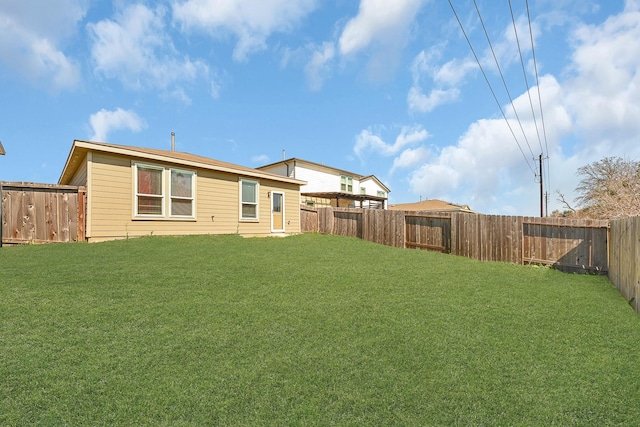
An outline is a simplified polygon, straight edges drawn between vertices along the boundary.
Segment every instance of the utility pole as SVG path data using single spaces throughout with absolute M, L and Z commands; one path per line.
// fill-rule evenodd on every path
M 545 216 L 548 217 L 549 215 L 548 210 L 549 192 L 547 192 L 549 191 L 545 192 Z
M 540 154 L 539 157 L 539 163 L 540 183 L 540 216 L 544 218 L 544 214 L 543 207 L 544 205 L 543 200 L 544 196 L 543 187 L 543 173 L 542 158 L 542 154 Z

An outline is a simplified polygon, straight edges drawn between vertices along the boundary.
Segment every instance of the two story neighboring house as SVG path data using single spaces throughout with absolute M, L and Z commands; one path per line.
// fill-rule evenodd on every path
M 257 169 L 272 173 L 307 182 L 301 189 L 301 203 L 310 206 L 323 206 L 386 209 L 389 190 L 380 180 L 373 175 L 363 175 L 296 158 L 284 160 L 257 168 Z

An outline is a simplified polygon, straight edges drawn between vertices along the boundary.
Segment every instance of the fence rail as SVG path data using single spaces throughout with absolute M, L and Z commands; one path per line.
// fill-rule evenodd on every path
M 608 221 L 487 215 L 452 212 L 441 213 L 332 208 L 307 209 L 302 210 L 303 232 L 316 232 L 354 237 L 390 246 L 420 249 L 434 250 L 480 260 L 510 262 L 520 264 L 532 263 L 553 265 L 562 270 L 569 271 L 606 273 L 608 269 Z
M 0 182 L 0 243 L 10 244 L 64 242 L 81 241 L 85 240 L 85 214 L 86 192 L 85 187 L 66 186 L 16 182 Z

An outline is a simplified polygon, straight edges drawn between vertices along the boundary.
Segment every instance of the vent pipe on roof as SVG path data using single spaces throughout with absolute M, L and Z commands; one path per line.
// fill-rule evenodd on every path
M 171 132 L 171 151 L 174 152 L 175 150 L 175 132 Z
M 284 161 L 286 159 L 285 154 L 285 149 L 282 149 L 282 160 Z

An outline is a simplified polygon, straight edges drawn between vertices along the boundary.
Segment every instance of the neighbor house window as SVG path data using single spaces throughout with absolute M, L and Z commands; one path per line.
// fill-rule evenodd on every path
M 365 187 L 361 187 L 360 190 L 360 194 L 365 195 L 366 193 L 366 189 Z
M 195 172 L 162 167 L 162 166 L 135 164 L 134 168 L 135 174 L 135 200 L 134 213 L 135 217 L 156 218 L 161 219 L 166 217 L 175 218 L 195 218 Z
M 258 220 L 258 191 L 259 185 L 257 181 L 247 180 L 243 179 L 240 181 L 241 203 L 241 219 L 246 220 Z
M 145 216 L 163 216 L 164 211 L 163 168 L 137 165 L 136 177 L 137 182 L 136 189 L 136 215 Z
M 353 191 L 353 179 L 352 177 L 348 177 L 343 175 L 342 177 L 341 175 L 341 191 L 346 192 L 352 193 Z
M 380 197 L 386 197 L 386 193 L 383 191 L 378 190 L 377 192 L 377 196 Z

